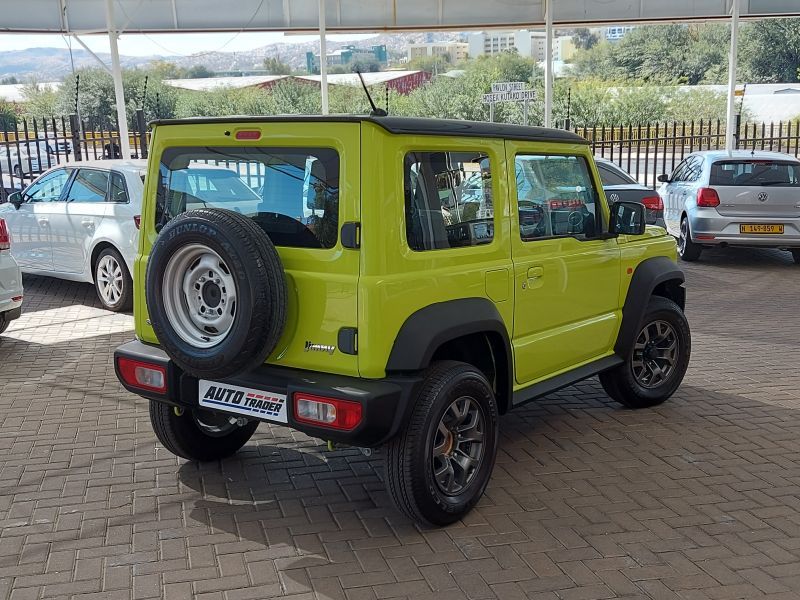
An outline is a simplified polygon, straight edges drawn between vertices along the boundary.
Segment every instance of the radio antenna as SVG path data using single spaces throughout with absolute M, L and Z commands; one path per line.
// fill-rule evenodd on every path
M 357 73 L 364 91 L 367 97 L 370 104 L 371 108 L 370 116 L 386 116 L 389 114 L 384 110 L 377 107 L 367 87 L 360 69 L 356 70 L 356 74 Z

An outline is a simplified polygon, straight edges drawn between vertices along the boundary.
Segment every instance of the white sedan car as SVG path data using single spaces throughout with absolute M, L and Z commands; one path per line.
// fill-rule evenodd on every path
M 41 175 L 22 191 L 10 195 L 8 203 L 0 205 L 0 218 L 5 219 L 13 242 L 13 253 L 23 272 L 94 283 L 101 302 L 109 310 L 122 311 L 131 309 L 133 297 L 131 273 L 137 249 L 146 160 L 101 160 L 77 162 L 56 167 Z
M 684 261 L 698 260 L 704 247 L 749 246 L 777 248 L 791 252 L 796 263 L 800 264 L 800 161 L 791 155 L 762 151 L 704 151 L 691 154 L 675 168 L 671 176 L 662 175 L 658 178 L 663 184 L 659 190 L 665 207 L 665 219 L 668 231 L 678 239 L 678 253 Z
M 0 218 L 0 335 L 6 330 L 12 321 L 20 316 L 23 297 L 23 290 L 20 269 L 10 251 L 10 236 L 5 221 Z

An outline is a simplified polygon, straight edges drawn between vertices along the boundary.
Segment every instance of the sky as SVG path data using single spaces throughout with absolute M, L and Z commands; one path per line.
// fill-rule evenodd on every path
M 255 33 L 251 32 L 233 33 L 183 34 L 124 34 L 119 37 L 119 54 L 130 56 L 149 56 L 153 55 L 174 56 L 187 56 L 195 53 L 221 51 L 230 52 L 250 50 L 276 42 L 289 43 L 316 40 L 318 36 L 308 35 L 288 35 L 272 32 Z M 17 34 L 0 34 L 0 52 L 38 47 L 49 47 L 68 48 L 67 43 L 62 35 L 48 34 L 37 35 Z M 85 35 L 80 38 L 91 49 L 96 52 L 109 52 L 109 43 L 106 35 Z M 327 35 L 327 40 L 344 41 L 366 39 L 373 36 L 366 34 L 335 35 Z M 73 40 L 73 48 L 80 48 L 79 44 Z

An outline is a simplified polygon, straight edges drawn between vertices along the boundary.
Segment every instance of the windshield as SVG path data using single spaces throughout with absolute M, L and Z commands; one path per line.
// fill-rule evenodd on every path
M 198 147 L 194 148 L 172 148 L 165 151 L 161 159 L 156 218 L 157 231 L 172 218 L 185 211 L 204 207 L 228 209 L 252 218 L 269 236 L 275 245 L 314 248 L 332 248 L 338 237 L 339 156 L 335 150 L 324 148 L 228 148 Z
M 713 186 L 761 186 L 784 187 L 800 187 L 800 163 L 788 161 L 762 160 L 739 160 L 733 161 L 728 160 L 716 162 L 712 165 L 709 184 Z

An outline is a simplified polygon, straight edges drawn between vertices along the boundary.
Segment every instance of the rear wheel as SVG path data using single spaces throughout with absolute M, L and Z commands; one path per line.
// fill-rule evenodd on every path
M 0 314 L 0 334 L 4 333 L 8 328 L 10 324 L 10 322 L 6 317 L 4 314 Z
M 683 312 L 677 304 L 666 298 L 655 296 L 650 299 L 641 328 L 626 361 L 618 367 L 600 374 L 599 378 L 603 388 L 610 397 L 630 408 L 643 408 L 657 405 L 665 401 L 675 392 L 682 381 L 689 363 L 691 348 L 691 341 L 688 323 Z
M 159 440 L 167 450 L 178 456 L 189 460 L 202 461 L 211 461 L 221 459 L 232 455 L 245 445 L 258 427 L 258 421 L 249 421 L 240 426 L 238 418 L 203 409 L 185 409 L 150 400 L 150 416 L 152 428 Z
M 680 234 L 677 245 L 679 257 L 683 260 L 689 262 L 698 260 L 702 250 L 701 246 L 692 242 L 688 219 L 685 215 L 680 222 Z
M 492 388 L 482 373 L 467 363 L 448 361 L 435 364 L 429 369 L 406 427 L 388 443 L 385 463 L 387 488 L 396 506 L 410 518 L 423 523 L 446 525 L 456 521 L 472 509 L 484 492 L 494 466 L 498 437 L 498 411 Z
M 106 248 L 100 253 L 95 264 L 94 273 L 95 288 L 100 301 L 106 309 L 116 312 L 126 311 L 132 308 L 133 300 L 132 279 L 125 263 L 119 252 L 112 248 Z
M 800 248 L 796 248 L 791 250 L 792 255 L 795 263 L 799 265 L 800 265 Z

